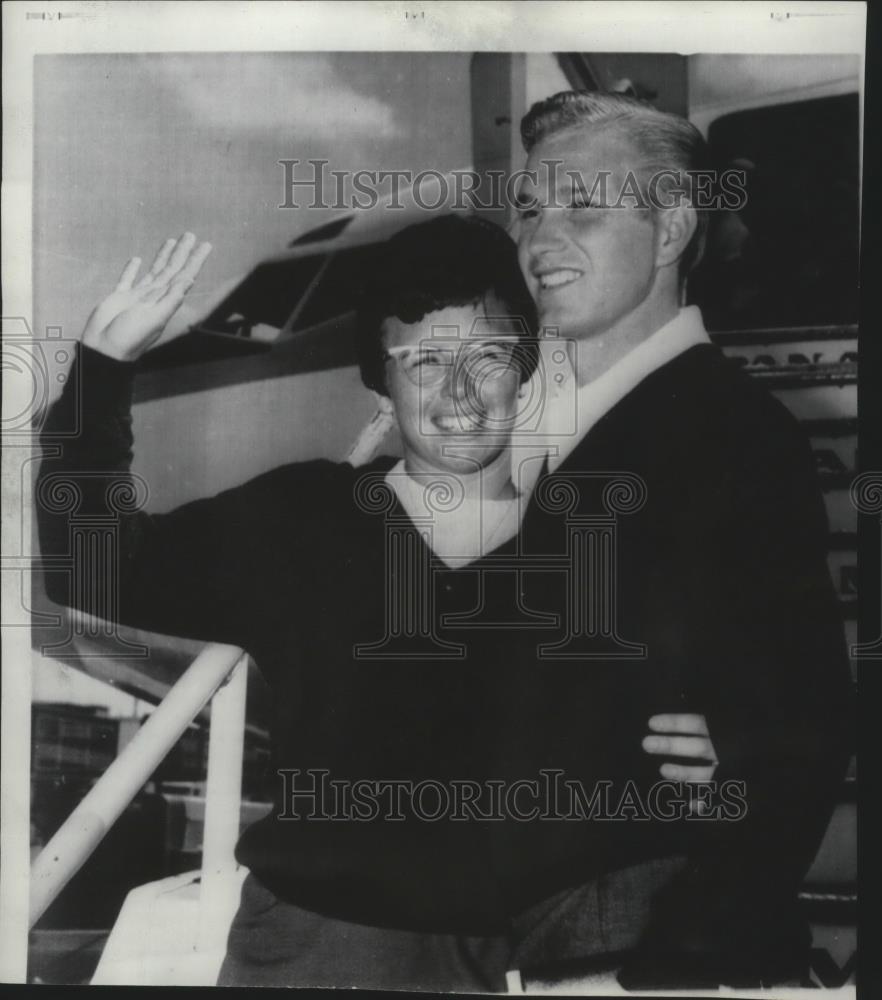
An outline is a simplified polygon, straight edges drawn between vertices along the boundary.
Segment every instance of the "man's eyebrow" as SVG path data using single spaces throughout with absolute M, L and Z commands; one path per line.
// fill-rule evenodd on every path
M 567 180 L 563 181 L 558 185 L 557 194 L 564 197 L 571 196 L 582 196 L 594 198 L 598 195 L 598 187 L 600 187 L 600 191 L 605 193 L 606 189 L 605 185 L 601 184 L 597 176 L 593 177 L 591 187 L 586 183 L 585 175 L 577 173 L 571 173 Z

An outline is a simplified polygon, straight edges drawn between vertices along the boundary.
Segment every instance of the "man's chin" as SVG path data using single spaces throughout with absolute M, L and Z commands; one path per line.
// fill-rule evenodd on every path
M 540 318 L 540 330 L 553 331 L 555 336 L 572 340 L 582 340 L 590 338 L 598 331 L 592 317 L 586 317 L 584 313 L 579 314 L 575 311 L 560 309 L 543 313 Z
M 571 336 L 580 326 L 578 310 L 564 302 L 553 302 L 540 309 L 539 314 L 540 328 L 555 328 L 561 336 Z

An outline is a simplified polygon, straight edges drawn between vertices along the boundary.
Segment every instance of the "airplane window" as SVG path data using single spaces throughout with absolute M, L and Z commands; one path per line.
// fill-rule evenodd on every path
M 348 216 L 320 226 L 294 239 L 288 244 L 289 248 L 299 246 L 305 244 L 334 238 L 339 235 L 347 228 L 354 218 L 353 216 Z
M 746 173 L 747 200 L 742 210 L 717 212 L 711 226 L 705 258 L 689 283 L 690 300 L 699 305 L 711 330 L 846 324 L 858 321 L 859 113 L 857 93 L 730 113 L 712 122 L 707 135 L 716 169 L 737 168 Z

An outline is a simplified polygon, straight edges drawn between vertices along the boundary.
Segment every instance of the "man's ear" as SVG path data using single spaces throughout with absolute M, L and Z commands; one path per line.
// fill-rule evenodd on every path
M 681 257 L 688 246 L 697 227 L 697 213 L 691 205 L 678 205 L 671 208 L 658 209 L 656 227 L 656 264 L 661 267 L 675 264 Z

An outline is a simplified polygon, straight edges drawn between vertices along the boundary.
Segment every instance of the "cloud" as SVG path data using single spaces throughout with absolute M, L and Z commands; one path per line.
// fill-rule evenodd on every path
M 158 82 L 200 125 L 226 133 L 251 133 L 259 136 L 293 134 L 304 140 L 337 138 L 343 129 L 349 138 L 394 139 L 404 132 L 392 106 L 375 97 L 355 89 L 340 77 L 332 63 L 332 56 L 322 53 L 224 53 L 220 54 L 166 55 L 153 63 Z
M 826 55 L 760 54 L 746 54 L 698 55 L 691 57 L 689 65 L 690 111 L 721 105 L 735 106 L 770 101 L 775 94 L 779 99 L 791 93 L 794 99 L 806 99 L 808 88 L 829 88 L 837 84 L 851 82 L 856 90 L 859 82 L 860 65 L 859 56 L 836 54 Z

